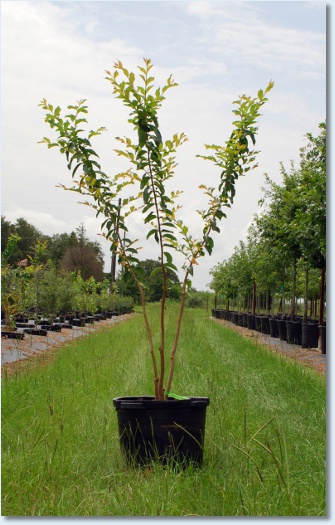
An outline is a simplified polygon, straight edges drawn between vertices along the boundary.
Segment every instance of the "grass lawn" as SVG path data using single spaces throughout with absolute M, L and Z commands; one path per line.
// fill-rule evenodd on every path
M 60 348 L 53 362 L 38 366 L 32 366 L 2 380 L 2 515 L 11 516 L 326 516 L 326 383 L 323 375 L 268 351 L 234 332 L 210 320 L 203 310 L 186 310 L 172 390 L 178 394 L 210 397 L 207 418 L 203 469 L 194 470 L 190 468 L 179 472 L 156 465 L 145 470 L 128 468 L 120 454 L 116 415 L 112 400 L 115 396 L 152 394 L 151 364 L 142 316 L 137 314 L 130 320 Z M 150 305 L 149 313 L 159 327 L 158 308 Z M 175 320 L 176 308 L 168 306 L 168 324 Z M 168 332 L 167 340 L 172 341 L 172 334 Z

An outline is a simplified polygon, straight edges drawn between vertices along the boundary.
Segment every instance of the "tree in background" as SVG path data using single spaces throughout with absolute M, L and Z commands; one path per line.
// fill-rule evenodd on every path
M 5 252 L 7 246 L 11 235 L 17 236 L 17 241 L 7 258 L 7 262 L 10 266 L 15 267 L 21 262 L 28 265 L 31 264 L 31 259 L 35 257 L 35 252 L 38 246 L 44 246 L 43 251 L 39 256 L 43 258 L 38 262 L 45 264 L 49 261 L 51 261 L 56 270 L 64 269 L 70 271 L 79 271 L 84 279 L 89 279 L 92 275 L 97 281 L 101 281 L 104 277 L 103 270 L 104 265 L 102 248 L 98 242 L 89 241 L 83 223 L 78 227 L 75 232 L 56 234 L 50 237 L 45 235 L 32 225 L 27 222 L 25 218 L 19 218 L 14 225 L 3 216 L 1 218 L 1 254 Z
M 14 265 L 32 255 L 33 249 L 38 240 L 43 241 L 47 239 L 41 232 L 22 217 L 17 219 L 15 225 L 6 220 L 3 215 L 1 218 L 1 253 L 3 253 L 7 246 L 11 234 L 12 235 L 16 235 L 20 238 L 12 252 L 8 260 L 8 264 Z
M 142 286 L 145 290 L 148 302 L 153 302 L 161 300 L 163 283 L 163 279 L 160 262 L 151 259 L 147 259 L 143 261 L 140 261 L 135 270 L 138 277 L 141 281 Z M 122 272 L 116 279 L 117 288 L 122 295 L 132 296 L 139 303 L 141 299 L 140 294 L 137 286 L 133 279 L 126 272 Z M 181 294 L 181 288 L 177 274 L 172 270 L 168 268 L 166 277 L 168 281 L 167 297 L 170 299 L 179 299 Z
M 255 299 L 255 288 L 270 297 L 271 293 L 279 295 L 281 300 L 289 298 L 288 292 L 291 296 L 290 318 L 294 319 L 297 297 L 305 296 L 304 318 L 306 321 L 308 300 L 313 298 L 316 302 L 315 291 L 316 282 L 315 269 L 321 270 L 319 281 L 319 291 L 320 303 L 319 324 L 323 323 L 323 314 L 326 262 L 326 122 L 319 124 L 320 133 L 316 138 L 307 133 L 308 145 L 300 150 L 300 165 L 298 170 L 292 163 L 288 172 L 281 163 L 282 184 L 275 184 L 267 174 L 263 200 L 261 198 L 262 211 L 255 216 L 248 233 L 248 243 L 244 257 L 240 247 L 236 247 L 234 253 L 229 260 L 217 265 L 211 272 L 213 277 L 211 288 L 229 298 L 232 293 L 239 294 L 245 289 L 242 282 L 247 268 L 252 268 L 253 292 L 253 304 Z M 303 293 L 301 289 L 301 272 L 305 272 L 305 286 Z M 311 292 L 309 292 L 309 277 L 311 277 Z M 269 310 L 269 300 L 265 308 Z
M 76 237 L 72 244 L 67 248 L 61 262 L 62 269 L 69 271 L 79 271 L 84 280 L 94 277 L 95 281 L 102 281 L 104 278 L 103 267 L 104 263 L 103 258 L 103 254 L 99 243 L 94 243 L 88 240 L 85 228 L 83 224 L 81 224 L 76 230 Z

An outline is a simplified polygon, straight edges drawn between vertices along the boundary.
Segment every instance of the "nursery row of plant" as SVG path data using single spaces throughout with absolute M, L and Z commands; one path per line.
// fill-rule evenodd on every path
M 28 266 L 14 268 L 7 264 L 3 264 L 2 268 L 1 291 L 2 311 L 1 312 L 2 324 L 7 332 L 14 332 L 20 322 L 37 325 L 52 325 L 55 321 L 62 322 L 66 320 L 82 325 L 87 315 L 92 316 L 112 314 L 119 314 L 131 312 L 133 308 L 133 299 L 129 297 L 123 297 L 117 294 L 111 293 L 109 281 L 96 282 L 93 277 L 85 280 L 78 272 L 57 271 L 54 265 L 50 261 L 46 264 L 39 264 L 37 258 Z
M 183 352 L 179 354 L 174 389 L 184 395 L 208 395 L 210 399 L 206 428 L 203 469 L 174 469 L 155 464 L 146 469 L 128 468 L 120 452 L 118 427 L 111 399 L 121 394 L 131 396 L 135 390 L 145 395 L 151 388 L 151 366 L 142 316 L 134 316 L 126 323 L 115 324 L 110 330 L 95 333 L 61 348 L 47 366 L 26 368 L 20 373 L 4 377 L 2 383 L 2 514 L 10 516 L 113 516 L 203 516 L 323 516 L 326 512 L 326 429 L 325 378 L 274 353 L 265 352 L 250 339 L 246 339 L 221 324 L 210 322 L 200 309 L 186 309 L 181 341 Z M 167 309 L 167 336 L 171 344 L 178 307 L 171 304 Z M 160 331 L 160 310 L 158 303 L 147 306 L 157 339 Z
M 303 317 L 306 322 L 308 317 L 317 318 L 321 326 L 325 317 L 326 245 L 326 122 L 319 124 L 320 133 L 317 137 L 307 134 L 308 144 L 300 151 L 300 166 L 296 169 L 292 162 L 289 172 L 281 165 L 282 185 L 276 184 L 266 175 L 266 186 L 263 190 L 264 195 L 260 202 L 261 210 L 255 217 L 248 231 L 247 242 L 241 241 L 230 258 L 214 267 L 211 272 L 212 278 L 211 288 L 216 292 L 218 300 L 216 305 L 228 309 L 237 309 L 241 311 L 274 313 L 274 302 L 278 301 L 280 314 L 289 313 L 292 321 L 296 318 L 297 298 L 303 298 L 304 306 Z M 289 305 L 289 309 L 285 310 L 285 303 Z
M 212 314 L 214 318 L 226 320 L 243 327 L 263 333 L 287 342 L 291 344 L 299 345 L 303 348 L 316 348 L 319 346 L 324 354 L 326 354 L 326 321 L 320 326 L 317 320 L 308 318 L 305 323 L 301 316 L 296 316 L 293 322 L 289 316 L 272 316 L 263 314 L 255 315 L 251 313 L 239 312 L 222 309 L 212 309 Z

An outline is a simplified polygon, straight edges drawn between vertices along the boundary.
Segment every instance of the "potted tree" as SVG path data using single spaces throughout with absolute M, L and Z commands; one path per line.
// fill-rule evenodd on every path
M 188 140 L 184 133 L 175 133 L 171 139 L 163 141 L 158 120 L 158 113 L 167 91 L 177 85 L 170 75 L 163 87 L 157 87 L 152 72 L 153 65 L 150 59 L 145 59 L 135 74 L 117 60 L 112 73 L 107 71 L 107 79 L 112 85 L 114 94 L 130 111 L 129 122 L 135 131 L 135 139 L 116 137 L 121 147 L 115 150 L 118 155 L 126 158 L 130 166 L 127 171 L 110 176 L 103 172 L 91 142 L 92 137 L 101 133 L 105 128 L 87 132 L 80 128 L 88 122 L 85 116 L 88 112 L 85 99 L 69 107 L 67 115 L 62 117 L 60 107 L 55 107 L 44 100 L 39 104 L 46 112 L 45 120 L 58 134 L 55 142 L 46 137 L 42 140 L 49 148 L 56 147 L 66 156 L 68 169 L 72 172 L 73 186 L 63 188 L 90 197 L 89 203 L 103 219 L 101 226 L 111 243 L 112 253 L 117 254 L 124 273 L 134 280 L 140 293 L 144 321 L 148 337 L 148 345 L 153 367 L 153 395 L 116 398 L 114 402 L 118 415 L 121 445 L 127 457 L 141 464 L 156 455 L 164 461 L 171 456 L 201 465 L 203 451 L 205 415 L 209 400 L 205 397 L 187 397 L 173 394 L 171 390 L 178 344 L 187 290 L 190 286 L 194 268 L 200 258 L 212 252 L 214 245 L 213 233 L 219 233 L 219 221 L 226 216 L 224 210 L 232 205 L 235 194 L 235 184 L 238 178 L 256 166 L 255 137 L 258 129 L 257 124 L 261 106 L 267 101 L 266 94 L 274 86 L 272 81 L 253 98 L 243 95 L 235 102 L 233 130 L 228 140 L 222 145 L 205 145 L 210 155 L 196 155 L 218 166 L 220 172 L 216 185 L 200 185 L 208 199 L 208 209 L 198 211 L 204 227 L 199 238 L 192 237 L 187 226 L 178 216 L 180 191 L 169 189 L 176 165 L 176 150 Z M 132 239 L 127 226 L 129 217 L 135 214 L 147 230 L 146 238 L 156 240 L 160 268 L 153 270 L 161 272 L 163 282 L 160 303 L 160 341 L 156 349 L 146 305 L 146 298 L 139 271 L 138 242 Z M 183 255 L 181 290 L 179 311 L 172 348 L 166 349 L 165 318 L 167 292 L 169 285 L 169 273 L 178 271 L 173 257 L 177 254 Z M 130 194 L 129 188 L 136 188 Z
M 24 339 L 24 334 L 16 330 L 16 315 L 20 312 L 22 303 L 22 296 L 20 282 L 20 267 L 12 268 L 9 263 L 9 259 L 14 251 L 17 244 L 20 240 L 19 236 L 15 234 L 11 234 L 6 247 L 3 252 L 1 258 L 1 308 L 5 321 L 5 326 L 3 331 L 1 328 L 1 336 L 13 339 Z

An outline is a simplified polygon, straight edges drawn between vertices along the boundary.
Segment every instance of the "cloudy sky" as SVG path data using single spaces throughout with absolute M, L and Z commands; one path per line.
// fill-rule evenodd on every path
M 55 105 L 65 106 L 83 98 L 88 101 L 90 128 L 104 126 L 109 130 L 95 141 L 104 171 L 113 174 L 122 169 L 112 149 L 116 147 L 115 136 L 129 135 L 125 112 L 112 93 L 112 87 L 105 79 L 105 70 L 110 70 L 118 58 L 130 69 L 141 64 L 143 57 L 151 58 L 155 66 L 154 73 L 160 85 L 171 73 L 180 86 L 169 91 L 160 119 L 164 140 L 176 132 L 184 131 L 190 140 L 180 150 L 174 188 L 184 190 L 182 216 L 197 235 L 201 229 L 194 210 L 205 205 L 198 185 L 209 182 L 214 168 L 194 155 L 204 152 L 204 143 L 224 143 L 231 133 L 232 101 L 244 93 L 254 96 L 273 79 L 275 85 L 263 110 L 257 143 L 259 167 L 238 182 L 235 204 L 224 221 L 212 256 L 202 260 L 196 269 L 193 282 L 197 289 L 204 289 L 210 281 L 209 270 L 219 262 L 230 257 L 235 246 L 244 239 L 251 220 L 257 210 L 265 173 L 280 183 L 280 161 L 289 169 L 291 161 L 299 163 L 299 149 L 306 144 L 305 133 L 319 134 L 318 124 L 326 118 L 326 3 L 319 1 L 244 1 L 105 1 L 47 2 L 1 1 L 2 87 L 2 215 L 12 222 L 22 216 L 45 234 L 71 232 L 83 222 L 91 239 L 100 241 L 106 254 L 106 272 L 110 267 L 109 245 L 99 236 L 100 221 L 90 209 L 79 204 L 77 195 L 55 187 L 58 183 L 69 183 L 70 177 L 64 159 L 55 149 L 49 150 L 38 142 L 44 136 L 53 136 L 44 122 L 44 114 L 38 104 L 44 98 Z M 155 241 L 142 254 L 142 258 L 157 258 Z M 134 221 L 128 226 L 135 235 L 141 237 L 141 226 Z

